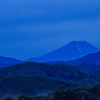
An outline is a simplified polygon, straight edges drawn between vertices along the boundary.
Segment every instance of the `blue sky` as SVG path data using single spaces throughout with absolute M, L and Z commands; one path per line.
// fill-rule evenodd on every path
M 35 57 L 40 56 L 58 48 L 61 47 L 74 40 L 85 40 L 89 42 L 95 46 L 100 49 L 100 0 L 1 0 L 0 3 L 0 55 L 2 56 L 16 58 L 21 60 L 25 60 L 31 57 Z

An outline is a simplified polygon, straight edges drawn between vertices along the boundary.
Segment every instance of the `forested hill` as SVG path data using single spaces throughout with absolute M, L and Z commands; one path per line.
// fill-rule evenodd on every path
M 18 59 L 8 57 L 4 57 L 0 56 L 0 69 L 6 67 L 7 67 L 11 65 L 19 64 L 24 62 L 25 61 L 16 60 Z
M 0 76 L 20 76 L 33 75 L 45 77 L 55 79 L 64 80 L 68 81 L 66 80 L 75 81 L 80 81 L 84 80 L 85 82 L 84 84 L 88 81 L 90 80 L 93 84 L 94 80 L 95 82 L 99 82 L 100 80 L 99 76 L 100 77 L 99 71 L 100 72 L 99 70 L 94 72 L 90 72 L 92 73 L 85 71 L 84 71 L 76 67 L 73 67 L 61 64 L 56 64 L 54 65 L 43 63 L 27 62 L 25 63 L 14 65 L 7 67 L 4 68 L 0 70 Z
M 26 75 L 28 76 L 9 76 L 3 77 L 5 76 L 0 77 L 0 97 L 4 96 L 5 95 L 10 95 L 12 94 L 17 95 L 21 94 L 34 95 L 42 93 L 45 93 L 49 91 L 53 91 L 59 89 L 64 89 L 72 87 L 74 87 L 78 86 L 78 84 L 70 82 L 60 81 L 62 80 L 56 80 L 44 77 L 36 76 L 30 76 Z
M 40 63 L 30 62 L 26 62 L 26 63 L 14 65 L 9 67 L 4 68 L 0 70 L 0 76 L 6 76 L 11 75 L 15 76 L 30 75 L 34 75 L 43 76 L 56 79 L 67 80 L 80 80 L 89 76 L 90 73 L 84 71 L 79 69 L 79 68 L 69 66 L 60 64 L 51 65 L 51 64 Z
M 65 89 L 80 86 L 86 85 L 90 85 L 99 84 L 100 80 L 100 76 L 99 71 L 93 73 L 89 73 L 79 69 L 79 68 L 60 64 L 52 65 L 43 63 L 27 62 L 26 63 L 20 64 L 15 65 L 4 68 L 0 70 L 0 96 L 13 94 L 17 95 L 22 94 L 29 94 L 31 95 L 39 93 L 57 90 L 58 89 Z

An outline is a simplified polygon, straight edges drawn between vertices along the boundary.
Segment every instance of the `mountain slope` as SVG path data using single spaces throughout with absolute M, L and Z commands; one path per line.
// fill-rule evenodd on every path
M 64 62 L 66 63 L 64 64 L 71 65 L 78 65 L 83 63 L 92 64 L 100 65 L 100 52 L 96 52 L 98 53 L 89 54 L 81 58 L 71 61 Z
M 30 61 L 40 62 L 55 61 L 65 61 L 74 60 L 78 58 L 82 57 L 90 53 L 94 53 L 99 51 L 99 49 L 97 49 L 97 48 L 93 46 L 89 43 L 85 41 L 73 41 L 68 44 L 56 50 L 42 56 L 35 58 L 31 58 L 27 60 Z
M 23 62 L 19 60 L 13 58 L 5 57 L 0 56 L 0 68 L 7 67 L 8 66 L 18 64 Z
M 89 64 L 83 63 L 79 65 L 77 65 L 75 66 L 83 70 L 90 72 L 94 72 L 100 70 L 100 65 Z
M 99 84 L 100 80 L 100 73 L 98 72 L 90 73 L 83 71 L 78 68 L 65 65 L 60 64 L 52 65 L 43 63 L 27 62 L 26 63 L 20 64 L 15 65 L 4 68 L 0 70 L 0 96 L 8 95 L 12 95 L 12 94 L 16 95 L 23 94 L 34 95 L 47 92 L 49 91 L 53 91 L 57 89 L 64 89 L 76 87 L 82 85 L 90 85 Z
M 96 52 L 98 53 L 89 54 L 81 58 L 71 61 L 63 62 L 63 61 L 49 62 L 47 63 L 52 64 L 64 64 L 78 67 L 79 68 L 86 71 L 93 72 L 99 70 L 100 70 L 100 52 Z
M 19 64 L 7 67 L 0 70 L 0 76 L 10 76 L 8 75 L 12 76 L 16 76 L 31 75 L 36 75 L 40 76 L 47 77 L 55 79 L 68 80 L 80 80 L 88 76 L 86 76 L 88 73 L 84 71 L 77 68 L 65 65 L 60 64 L 56 65 L 53 65 L 42 63 L 26 62 L 26 63 Z
M 65 89 L 69 86 L 68 85 L 70 86 L 74 86 L 74 83 L 73 83 L 70 85 L 70 83 L 68 82 L 57 80 L 52 79 L 38 76 L 10 76 L 4 77 L 5 76 L 1 77 L 0 78 L 0 95 L 1 97 L 7 95 L 13 95 L 11 94 L 17 95 L 22 94 L 35 95 L 41 93 L 46 93 L 46 92 L 55 90 L 60 89 Z M 27 99 L 22 99 L 25 100 Z M 29 100 L 31 100 L 30 98 Z

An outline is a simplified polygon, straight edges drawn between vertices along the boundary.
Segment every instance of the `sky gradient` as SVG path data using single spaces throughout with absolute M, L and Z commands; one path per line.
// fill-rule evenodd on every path
M 48 0 L 1 0 L 0 3 L 0 56 L 16 58 L 16 59 L 25 60 L 31 57 L 35 57 L 40 56 L 65 45 L 70 42 L 74 40 L 84 40 L 92 44 L 96 47 L 100 49 L 100 0 Z

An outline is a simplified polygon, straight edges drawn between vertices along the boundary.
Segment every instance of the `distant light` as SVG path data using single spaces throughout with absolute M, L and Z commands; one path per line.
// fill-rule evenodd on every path
M 77 46 L 78 48 L 78 45 Z
M 81 48 L 78 49 L 81 50 Z

